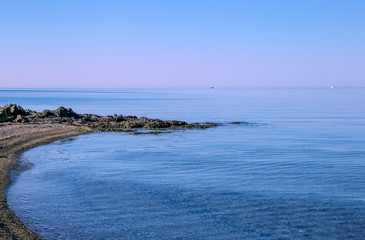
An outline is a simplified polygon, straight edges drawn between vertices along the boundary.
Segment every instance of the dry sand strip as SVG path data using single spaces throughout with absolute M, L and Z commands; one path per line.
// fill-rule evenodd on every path
M 4 192 L 10 181 L 10 172 L 16 168 L 19 164 L 19 158 L 22 153 L 31 148 L 65 138 L 92 132 L 89 128 L 70 126 L 54 123 L 0 123 L 0 240 L 25 239 L 42 239 L 41 237 L 27 228 L 17 217 L 12 210 L 8 208 L 7 201 Z

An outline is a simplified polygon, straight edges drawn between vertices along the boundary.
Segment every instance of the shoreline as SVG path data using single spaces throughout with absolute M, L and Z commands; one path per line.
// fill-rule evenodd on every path
M 29 149 L 69 137 L 76 136 L 93 132 L 91 129 L 78 126 L 68 126 L 63 124 L 51 123 L 0 123 L 0 239 L 8 240 L 13 239 L 43 239 L 28 228 L 25 224 L 20 221 L 13 211 L 9 208 L 5 194 L 5 190 L 9 185 L 11 180 L 10 175 L 11 171 L 16 169 L 19 165 L 20 161 L 20 155 Z
M 42 112 L 38 112 L 23 108 L 15 104 L 8 104 L 0 107 L 0 240 L 23 239 L 43 239 L 25 226 L 8 206 L 5 194 L 5 190 L 11 181 L 10 177 L 11 171 L 16 169 L 20 163 L 20 155 L 24 152 L 32 148 L 69 137 L 95 132 L 125 132 L 132 135 L 170 133 L 176 129 L 204 129 L 219 126 L 222 124 L 208 122 L 204 123 L 188 123 L 184 121 L 170 120 L 151 119 L 143 117 L 116 115 L 101 116 L 93 114 L 77 114 L 70 108 L 60 107 L 54 111 L 46 110 Z

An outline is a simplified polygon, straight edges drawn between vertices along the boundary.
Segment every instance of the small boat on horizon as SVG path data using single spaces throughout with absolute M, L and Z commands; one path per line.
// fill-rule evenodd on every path
M 330 86 L 331 90 L 332 89 L 336 88 L 334 86 Z

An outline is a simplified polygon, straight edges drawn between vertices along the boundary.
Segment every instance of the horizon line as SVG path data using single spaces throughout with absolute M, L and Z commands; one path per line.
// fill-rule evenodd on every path
M 299 87 L 301 86 L 295 87 L 291 86 L 265 87 L 217 87 L 213 86 L 207 87 L 0 87 L 0 90 L 47 90 L 51 89 L 58 90 L 95 90 L 102 89 L 106 90 L 121 89 L 238 89 L 247 89 L 251 88 L 260 89 L 265 89 L 269 88 L 273 89 L 286 88 L 297 88 L 295 89 L 301 88 L 305 89 L 312 88 L 332 88 L 330 87 L 337 88 L 365 88 L 365 86 L 339 86 L 332 85 L 328 86 L 313 86 Z

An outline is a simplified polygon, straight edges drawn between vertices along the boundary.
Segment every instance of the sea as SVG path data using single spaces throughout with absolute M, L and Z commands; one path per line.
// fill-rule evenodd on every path
M 365 88 L 226 88 L 172 89 L 0 89 L 0 104 L 14 103 L 33 110 L 55 109 L 60 106 L 69 107 L 78 113 L 91 113 L 102 115 L 124 114 L 169 120 L 182 120 L 192 123 L 215 122 L 223 125 L 203 130 L 199 129 L 178 130 L 158 135 L 131 135 L 121 132 L 98 132 L 64 139 L 29 150 L 21 156 L 21 168 L 14 172 L 11 185 L 7 188 L 6 195 L 9 206 L 28 227 L 46 239 L 329 239 L 365 239 Z

